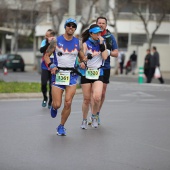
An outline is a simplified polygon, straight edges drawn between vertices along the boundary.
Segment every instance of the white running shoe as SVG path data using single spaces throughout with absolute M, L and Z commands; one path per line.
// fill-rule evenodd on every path
M 90 116 L 89 118 L 88 125 L 91 125 L 92 124 L 92 120 Z
M 95 128 L 99 127 L 98 126 L 98 116 L 94 116 L 94 118 L 92 115 L 91 120 L 92 118 L 92 122 L 91 126 Z
M 82 129 L 87 129 L 87 120 L 83 120 L 81 126 Z
M 92 120 L 90 116 L 89 118 L 88 125 L 91 125 L 92 124 Z M 98 125 L 102 124 L 101 123 L 100 121 L 100 117 L 98 115 Z

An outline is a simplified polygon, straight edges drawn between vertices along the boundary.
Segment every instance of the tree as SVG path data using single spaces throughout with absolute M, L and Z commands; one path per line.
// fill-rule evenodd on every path
M 55 0 L 51 3 L 50 8 L 50 12 L 52 20 L 53 29 L 56 33 L 57 35 L 59 32 L 60 23 L 62 22 L 64 14 L 68 12 L 68 0 L 63 0 L 61 1 Z
M 20 1 L 20 0 L 11 1 L 8 4 L 6 0 L 3 0 L 0 4 L 1 12 L 4 14 L 0 16 L 1 26 L 11 31 L 5 31 L 10 33 L 13 37 L 11 40 L 11 53 L 17 53 L 18 51 L 18 41 L 20 36 L 22 35 L 26 36 L 30 35 L 32 27 L 31 22 L 32 24 L 32 20 L 34 20 L 34 15 L 32 15 L 32 9 L 34 9 L 33 6 L 35 2 L 34 0 L 24 0 Z M 3 33 L 6 34 L 5 32 Z M 31 16 L 30 14 L 31 12 Z
M 95 21 L 94 19 L 93 21 L 93 17 L 92 14 L 93 10 L 96 5 L 98 1 L 99 0 L 91 0 L 89 1 L 90 0 L 82 2 L 85 3 L 81 6 L 85 7 L 84 10 L 86 13 L 81 15 L 83 16 L 82 17 L 80 22 L 82 23 L 82 27 L 81 32 Z M 82 12 L 83 14 L 83 9 Z
M 118 43 L 118 39 L 117 26 L 117 21 L 119 17 L 119 14 L 124 7 L 131 1 L 129 0 L 115 0 L 114 3 L 115 4 L 110 4 L 109 10 L 113 11 L 112 12 L 113 17 L 113 21 L 112 23 L 109 18 L 109 22 L 110 26 L 114 27 L 115 32 L 114 34 L 117 41 Z
M 146 34 L 146 36 L 148 44 L 148 48 L 151 48 L 152 43 L 156 33 L 158 29 L 159 29 L 162 22 L 165 18 L 167 16 L 165 15 L 170 13 L 170 5 L 169 0 L 149 0 L 137 0 L 132 2 L 138 3 L 138 7 L 134 12 L 134 14 L 138 16 L 141 20 L 143 23 Z M 149 30 L 149 26 L 150 22 L 155 22 L 155 26 L 153 30 Z M 144 8 L 145 6 L 145 9 L 141 8 L 141 3 Z
M 115 4 L 110 4 L 109 10 L 110 9 L 112 12 L 113 17 L 113 21 L 112 23 L 109 18 L 109 24 L 109 25 L 113 27 L 114 27 L 115 33 L 114 31 L 115 38 L 118 44 L 118 38 L 117 23 L 117 19 L 118 21 L 119 14 L 123 8 L 127 5 L 127 2 L 128 4 L 130 0 L 115 0 L 114 3 Z M 113 74 L 117 75 L 118 73 L 119 65 L 117 57 L 115 60 L 115 73 Z

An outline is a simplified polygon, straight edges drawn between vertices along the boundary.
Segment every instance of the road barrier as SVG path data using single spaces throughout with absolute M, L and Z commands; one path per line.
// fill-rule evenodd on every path
M 9 74 L 8 73 L 8 71 L 6 67 L 3 68 L 4 74 L 5 75 Z
M 139 67 L 138 78 L 138 83 L 140 84 L 144 83 L 144 71 L 143 67 Z

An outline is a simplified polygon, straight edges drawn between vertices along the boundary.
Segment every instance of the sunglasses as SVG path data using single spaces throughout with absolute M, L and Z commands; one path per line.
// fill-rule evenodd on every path
M 76 25 L 71 23 L 67 23 L 66 26 L 68 27 L 77 28 L 77 26 Z

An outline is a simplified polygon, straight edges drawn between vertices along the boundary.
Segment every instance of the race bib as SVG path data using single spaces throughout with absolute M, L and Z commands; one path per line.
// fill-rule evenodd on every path
M 86 71 L 85 77 L 88 79 L 92 79 L 95 80 L 99 78 L 100 71 L 101 70 L 97 69 L 88 68 Z
M 62 71 L 60 70 L 56 75 L 56 79 L 55 84 L 62 85 L 69 85 L 70 81 L 70 72 L 68 71 Z

